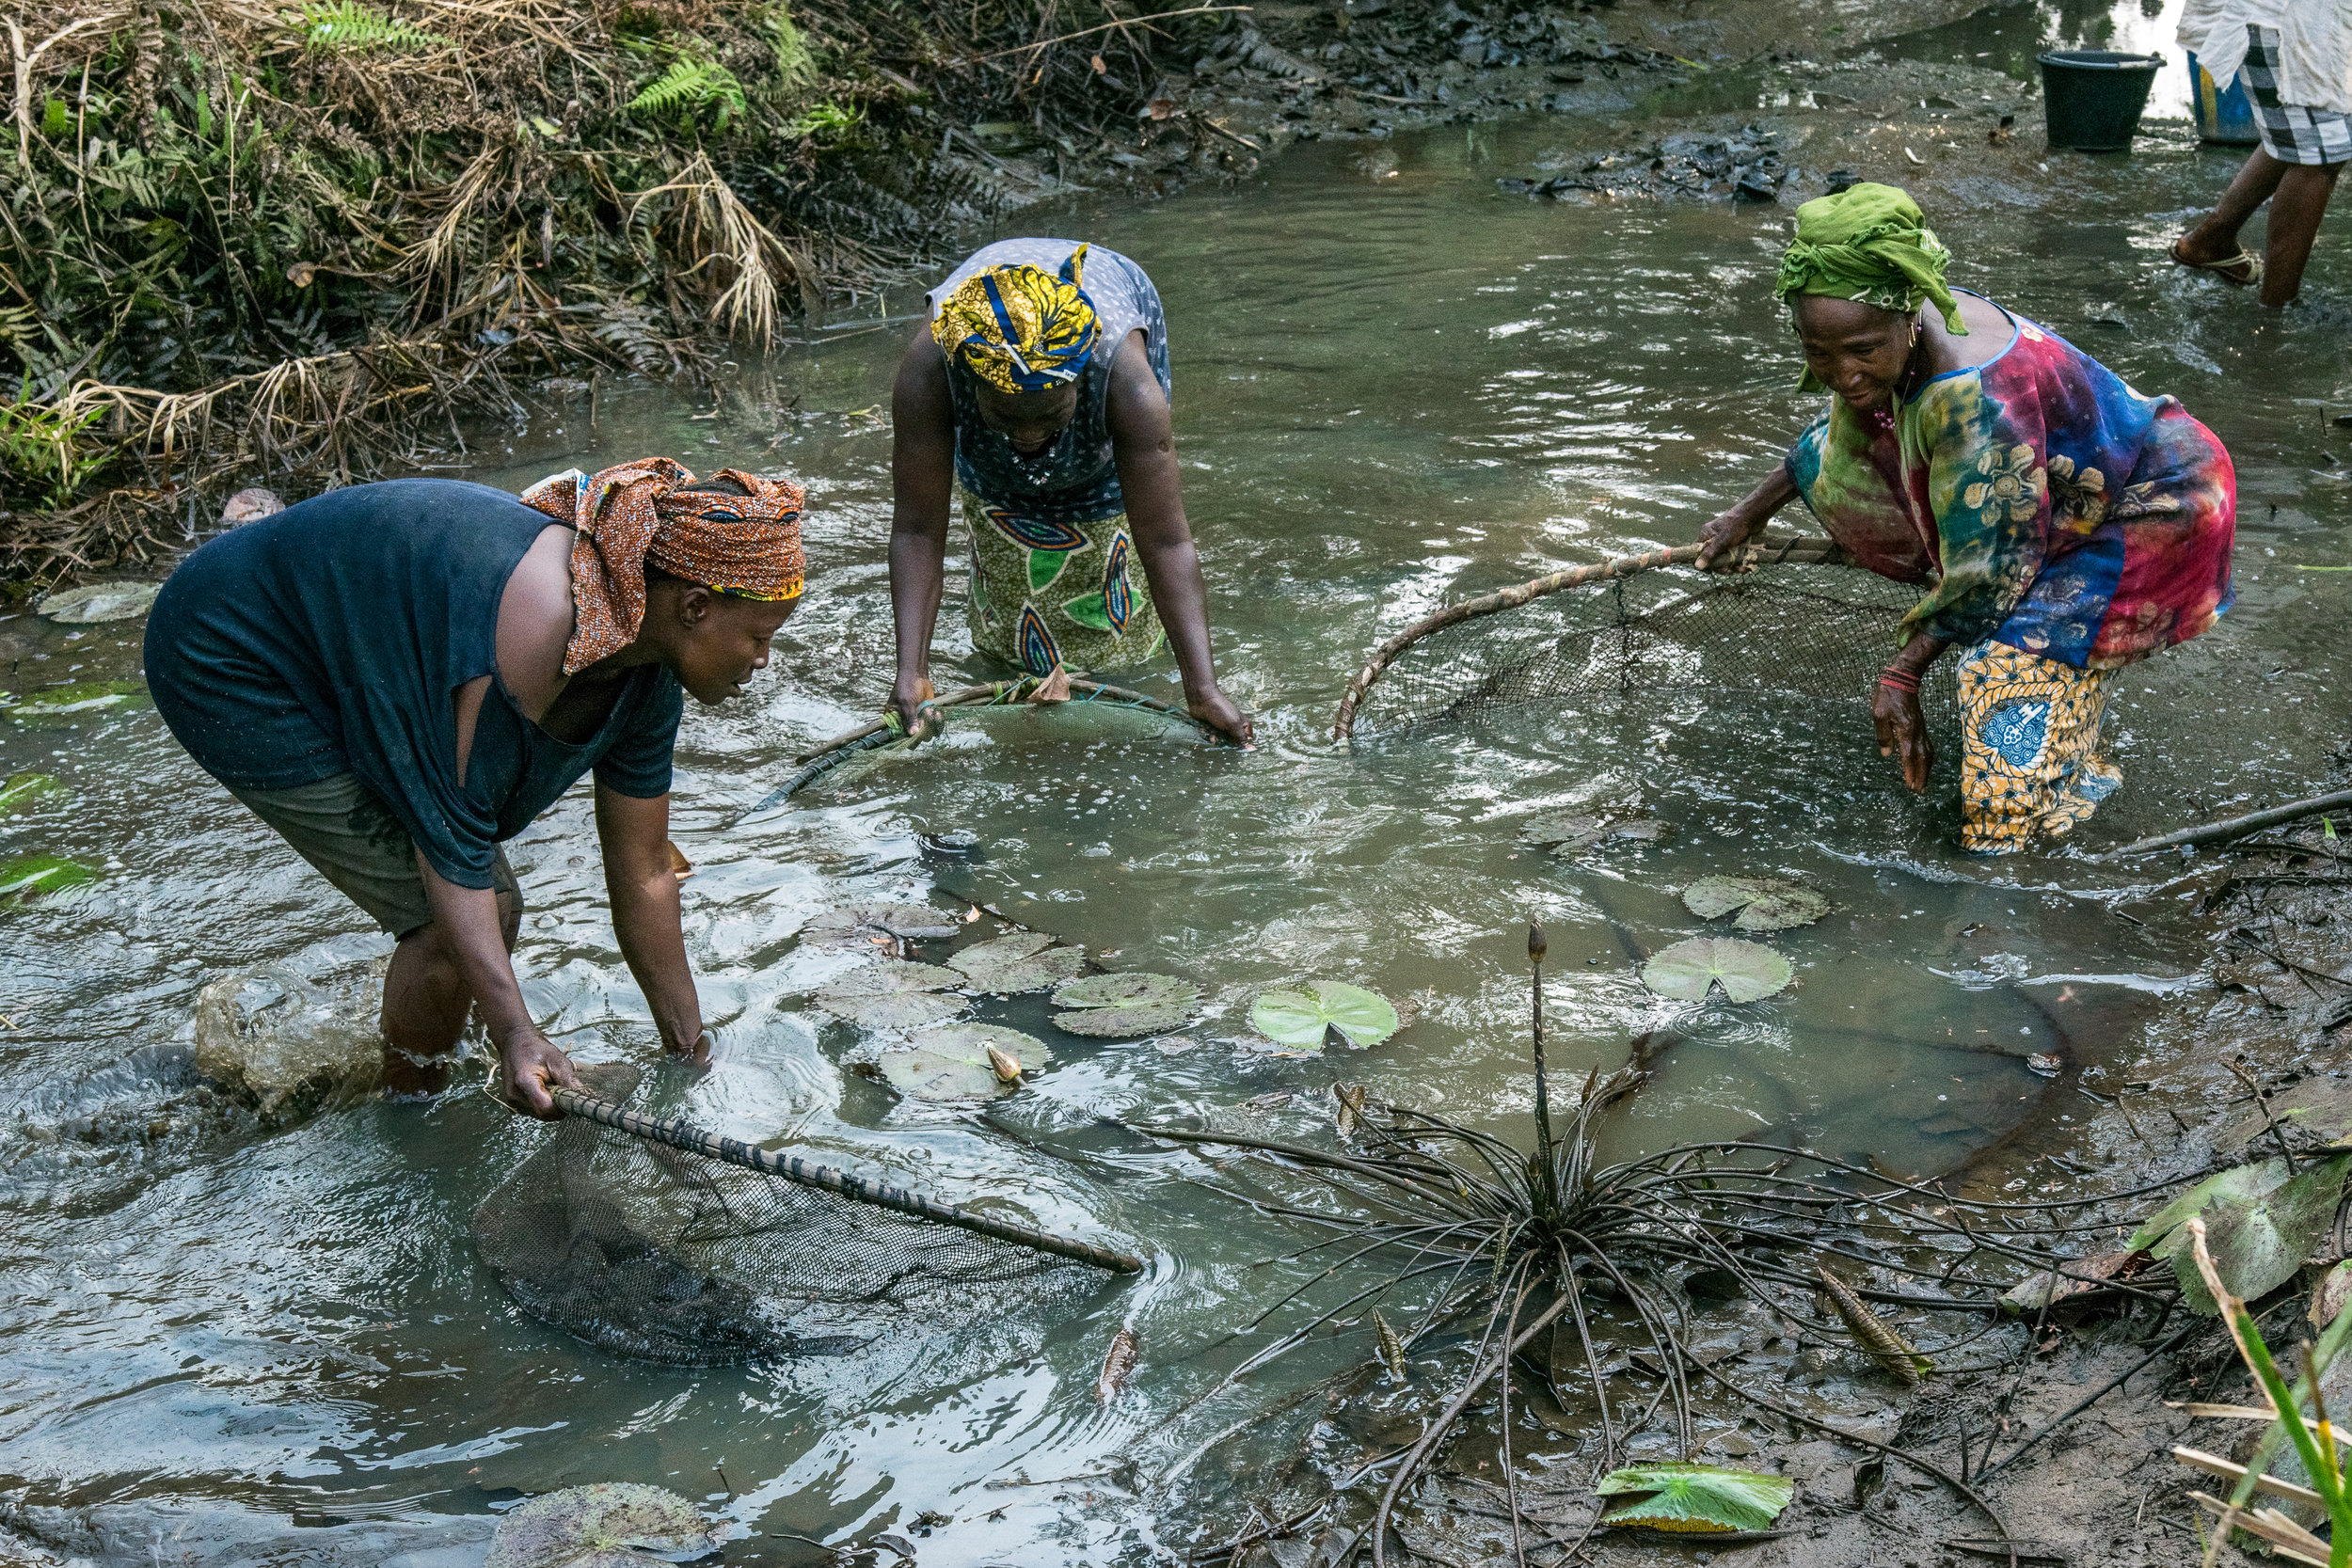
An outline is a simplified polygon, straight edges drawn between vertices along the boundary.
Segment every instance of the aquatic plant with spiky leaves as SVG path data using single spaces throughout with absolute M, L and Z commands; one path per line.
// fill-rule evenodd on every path
M 1769 1310 L 1798 1343 L 1838 1349 L 1857 1345 L 1883 1365 L 1918 1370 L 2010 1321 L 1999 1294 L 2016 1282 L 1969 1271 L 1984 1258 L 2169 1305 L 2172 1291 L 2090 1275 L 2060 1249 L 2112 1230 L 2113 1217 L 2088 1212 L 2071 1225 L 2061 1215 L 2164 1189 L 2175 1182 L 2055 1202 L 1976 1202 L 1796 1147 L 1739 1140 L 1694 1141 L 1611 1164 L 1598 1157 L 1598 1124 L 1647 1078 L 1638 1065 L 1587 1074 L 1562 1126 L 1554 1127 L 1554 1086 L 1541 1053 L 1541 929 L 1530 928 L 1536 980 L 1535 1150 L 1421 1109 L 1369 1103 L 1355 1153 L 1205 1129 L 1137 1127 L 1150 1136 L 1275 1156 L 1253 1169 L 1299 1176 L 1344 1200 L 1340 1213 L 1204 1181 L 1210 1189 L 1329 1234 L 1272 1262 L 1347 1250 L 1244 1326 L 1250 1333 L 1296 1304 L 1306 1318 L 1239 1365 L 1194 1405 L 1332 1330 L 1362 1329 L 1379 1364 L 1394 1364 L 1406 1350 L 1452 1325 L 1471 1324 L 1470 1365 L 1382 1486 L 1370 1528 L 1375 1568 L 1388 1568 L 1388 1523 L 1400 1499 L 1433 1467 L 1462 1418 L 1492 1384 L 1500 1395 L 1503 1469 L 1517 1546 L 1520 1510 L 1511 1444 L 1515 1361 L 1557 1323 L 1576 1335 L 1582 1386 L 1597 1405 L 1604 1471 L 1650 1419 L 1611 1395 L 1619 1371 L 1603 1369 L 1595 1324 L 1608 1299 L 1632 1314 L 1663 1387 L 1649 1411 L 1667 1405 L 1680 1455 L 1692 1459 L 1694 1389 L 1709 1382 L 1740 1402 L 1883 1452 L 1947 1485 L 2007 1532 L 1996 1513 L 1962 1477 L 1907 1449 L 1846 1433 L 1741 1385 L 1690 1351 L 1692 1307 L 1670 1281 L 1717 1270 Z M 1932 1325 L 1960 1322 L 1919 1354 L 1875 1309 L 1899 1308 Z M 1229 1544 L 1227 1554 L 1297 1525 L 1299 1519 L 1267 1521 Z M 1341 1280 L 1343 1299 L 1317 1307 L 1304 1300 L 1319 1284 Z M 1823 1271 L 1834 1268 L 1828 1315 L 1813 1309 Z

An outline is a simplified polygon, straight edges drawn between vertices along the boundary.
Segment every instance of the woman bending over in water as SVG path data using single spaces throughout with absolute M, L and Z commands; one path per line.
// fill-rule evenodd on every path
M 595 810 L 618 942 L 669 1052 L 701 1056 L 707 1049 L 684 944 L 667 837 L 673 750 L 685 693 L 712 705 L 740 693 L 803 591 L 800 486 L 730 470 L 706 484 L 667 458 L 546 480 L 520 498 L 470 483 L 419 478 L 338 489 L 211 541 L 178 567 L 158 598 L 146 633 L 145 664 L 157 708 L 188 752 L 397 942 L 381 1004 L 389 1085 L 427 1087 L 476 1006 L 499 1052 L 506 1098 L 537 1116 L 556 1115 L 548 1086 L 575 1083 L 570 1062 L 532 1023 L 511 965 L 523 903 L 501 847 L 584 774 L 596 774 Z
M 1965 748 L 1962 770 L 1963 847 L 2004 854 L 2074 829 L 2122 781 L 2097 746 L 2109 686 L 2118 669 L 2206 631 L 2230 606 L 2235 494 L 2233 463 L 2217 438 L 2170 396 L 2147 397 L 2055 334 L 1983 297 L 1946 286 L 1948 255 L 1903 190 L 1862 182 L 1803 205 L 1776 282 L 1806 357 L 1801 388 L 1833 394 L 1776 470 L 1703 531 L 1702 567 L 1752 539 L 1787 502 L 1800 498 L 1858 565 L 1928 589 L 1899 626 L 1900 649 L 1880 676 L 1872 709 L 1882 754 L 1899 755 L 1907 785 L 1924 791 L 1933 756 L 1917 693 L 1930 665 L 1954 647 Z
M 933 693 L 928 662 L 940 599 L 951 501 L 960 491 L 968 541 L 967 619 L 976 651 L 1041 676 L 1135 665 L 1171 646 L 1192 715 L 1242 745 L 1251 741 L 1251 721 L 1220 689 L 1213 666 L 1202 572 L 1184 510 L 1173 440 L 1166 325 L 1157 290 L 1137 263 L 1114 252 L 1062 239 L 1000 241 L 975 254 L 929 294 L 930 319 L 907 348 L 893 388 L 895 507 L 889 552 L 898 667 L 888 712 L 918 737 L 930 727 L 921 709 Z

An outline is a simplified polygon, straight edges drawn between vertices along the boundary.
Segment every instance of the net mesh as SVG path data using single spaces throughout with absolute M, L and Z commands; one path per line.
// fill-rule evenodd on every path
M 710 1366 L 777 1357 L 843 1354 L 860 1348 L 901 1314 L 968 1310 L 975 1291 L 1020 1282 L 1032 1293 L 1086 1285 L 1087 1268 L 1016 1244 L 882 1210 L 585 1120 L 568 1119 L 478 1207 L 472 1222 L 480 1256 L 520 1308 L 543 1322 L 622 1355 L 665 1362 Z M 635 1069 L 581 1069 L 584 1088 L 606 1099 L 625 1100 L 635 1085 Z
M 1368 690 L 1356 713 L 1355 735 L 1367 737 L 1484 716 L 1529 705 L 1639 698 L 1645 693 L 1713 691 L 1867 702 L 1878 673 L 1894 655 L 1896 626 L 1922 591 L 1848 566 L 1778 563 L 1736 578 L 1665 567 L 1556 594 L 1440 629 L 1408 647 Z M 1955 704 L 1952 660 L 1932 665 L 1921 697 L 1931 715 L 1949 715 Z

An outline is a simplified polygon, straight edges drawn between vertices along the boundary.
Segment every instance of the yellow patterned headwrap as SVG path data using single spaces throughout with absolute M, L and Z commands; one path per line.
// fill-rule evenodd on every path
M 932 337 L 944 354 L 1001 391 L 1012 394 L 1044 391 L 1073 381 L 1084 372 L 1099 334 L 1096 308 L 1079 284 L 1087 245 L 1080 245 L 1057 275 L 1026 263 L 992 266 L 965 279 L 942 303 L 932 324 Z

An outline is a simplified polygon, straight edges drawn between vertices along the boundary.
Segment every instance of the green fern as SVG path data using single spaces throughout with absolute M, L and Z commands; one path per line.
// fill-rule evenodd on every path
M 355 0 L 336 0 L 332 5 L 314 0 L 288 20 L 310 48 L 350 53 L 380 49 L 419 50 L 446 44 L 449 40 L 361 5 Z
M 811 137 L 846 131 L 858 123 L 861 117 L 857 112 L 845 110 L 831 102 L 818 103 L 778 128 L 778 135 L 787 138 Z
M 787 87 L 798 86 L 815 75 L 814 56 L 803 35 L 791 20 L 787 5 L 779 3 L 769 11 L 766 19 L 778 84 Z
M 674 60 L 666 71 L 636 95 L 627 106 L 631 112 L 652 114 L 677 113 L 691 120 L 707 107 L 715 109 L 714 125 L 723 130 L 731 119 L 744 114 L 749 106 L 741 84 L 729 70 L 713 62 L 680 57 Z

